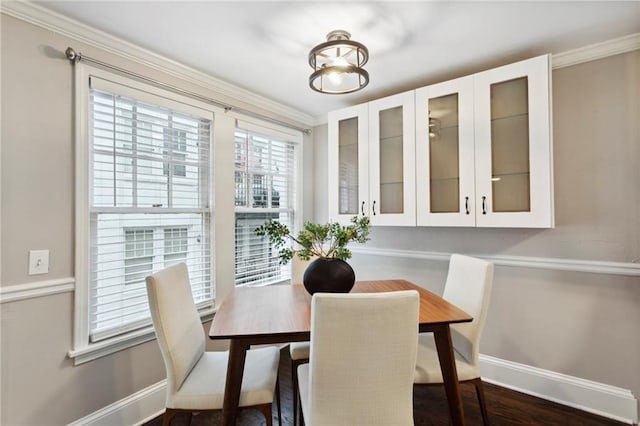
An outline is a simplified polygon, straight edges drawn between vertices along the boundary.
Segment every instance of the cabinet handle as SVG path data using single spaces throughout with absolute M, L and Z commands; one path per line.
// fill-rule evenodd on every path
M 363 201 L 361 205 L 361 212 L 362 216 L 365 216 L 365 212 L 364 209 L 365 205 L 365 201 Z
M 471 214 L 470 213 L 469 208 L 469 198 L 467 195 L 465 198 L 465 210 L 467 215 Z
M 372 204 L 372 212 L 375 217 L 376 214 L 375 209 L 376 201 L 374 200 Z
M 485 215 L 487 214 L 486 209 L 486 205 L 485 200 L 486 202 L 486 196 L 482 196 L 482 214 Z

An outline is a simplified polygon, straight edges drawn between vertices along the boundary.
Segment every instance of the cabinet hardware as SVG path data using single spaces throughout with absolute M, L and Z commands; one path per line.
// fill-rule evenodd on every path
M 362 216 L 365 216 L 365 212 L 364 209 L 365 205 L 365 201 L 362 201 L 361 208 L 361 212 Z
M 465 198 L 465 210 L 467 215 L 471 214 L 470 213 L 469 208 L 469 198 L 467 195 Z
M 486 205 L 485 200 L 486 202 L 486 196 L 482 196 L 482 214 L 485 215 L 487 214 L 486 209 Z
M 374 200 L 372 204 L 372 212 L 375 217 L 376 214 L 375 209 L 376 201 Z

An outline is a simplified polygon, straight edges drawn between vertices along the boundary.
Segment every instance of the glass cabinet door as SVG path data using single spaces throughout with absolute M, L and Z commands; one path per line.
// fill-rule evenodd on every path
M 368 106 L 364 104 L 329 113 L 328 120 L 328 178 L 329 190 L 328 199 L 330 220 L 348 224 L 353 216 L 367 214 L 368 188 Z
M 373 225 L 415 225 L 415 171 L 414 92 L 412 91 L 377 100 L 369 103 L 369 128 L 370 144 L 369 177 L 370 191 L 369 202 L 370 206 L 369 213 Z
M 487 71 L 475 75 L 475 102 L 476 124 L 475 138 L 476 154 L 476 202 L 480 204 L 477 219 L 478 226 L 522 227 L 553 227 L 553 192 L 551 175 L 550 86 L 550 56 L 546 55 Z
M 416 180 L 417 224 L 427 226 L 475 226 L 474 199 L 473 107 L 473 79 L 468 77 L 426 87 L 416 90 Z
M 492 201 L 491 212 L 531 212 L 530 193 L 529 134 L 528 77 L 521 77 L 516 79 L 490 84 L 491 114 L 490 124 L 491 128 L 491 197 Z

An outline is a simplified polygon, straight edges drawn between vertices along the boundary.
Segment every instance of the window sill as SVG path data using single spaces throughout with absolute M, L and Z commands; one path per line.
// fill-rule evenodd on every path
M 99 342 L 86 345 L 86 346 L 68 351 L 68 357 L 71 358 L 76 366 L 120 351 L 155 339 L 156 338 L 153 325 Z M 216 308 L 210 308 L 200 312 L 200 316 L 203 323 L 211 320 L 215 314 Z

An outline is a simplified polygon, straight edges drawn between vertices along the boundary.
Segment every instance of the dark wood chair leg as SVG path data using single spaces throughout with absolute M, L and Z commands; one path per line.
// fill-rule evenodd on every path
M 275 388 L 276 396 L 276 400 L 278 419 L 278 426 L 282 426 L 282 420 L 281 422 L 282 417 L 281 412 L 281 402 L 280 395 L 279 378 L 277 378 Z
M 483 420 L 483 424 L 486 426 L 490 425 L 484 392 L 482 380 L 479 378 L 472 381 L 475 387 L 478 400 Z
M 291 360 L 291 365 L 292 387 L 293 411 L 293 426 L 296 426 L 297 422 L 298 402 L 298 383 L 297 368 L 297 364 L 295 360 Z
M 272 410 L 272 403 L 268 404 L 266 404 L 254 406 L 251 407 L 254 408 L 261 412 L 264 416 L 266 421 L 266 425 L 269 426 L 273 426 L 272 415 L 273 415 Z
M 177 410 L 166 408 L 165 411 L 163 418 L 163 426 L 169 426 L 173 418 L 178 412 L 178 410 Z

